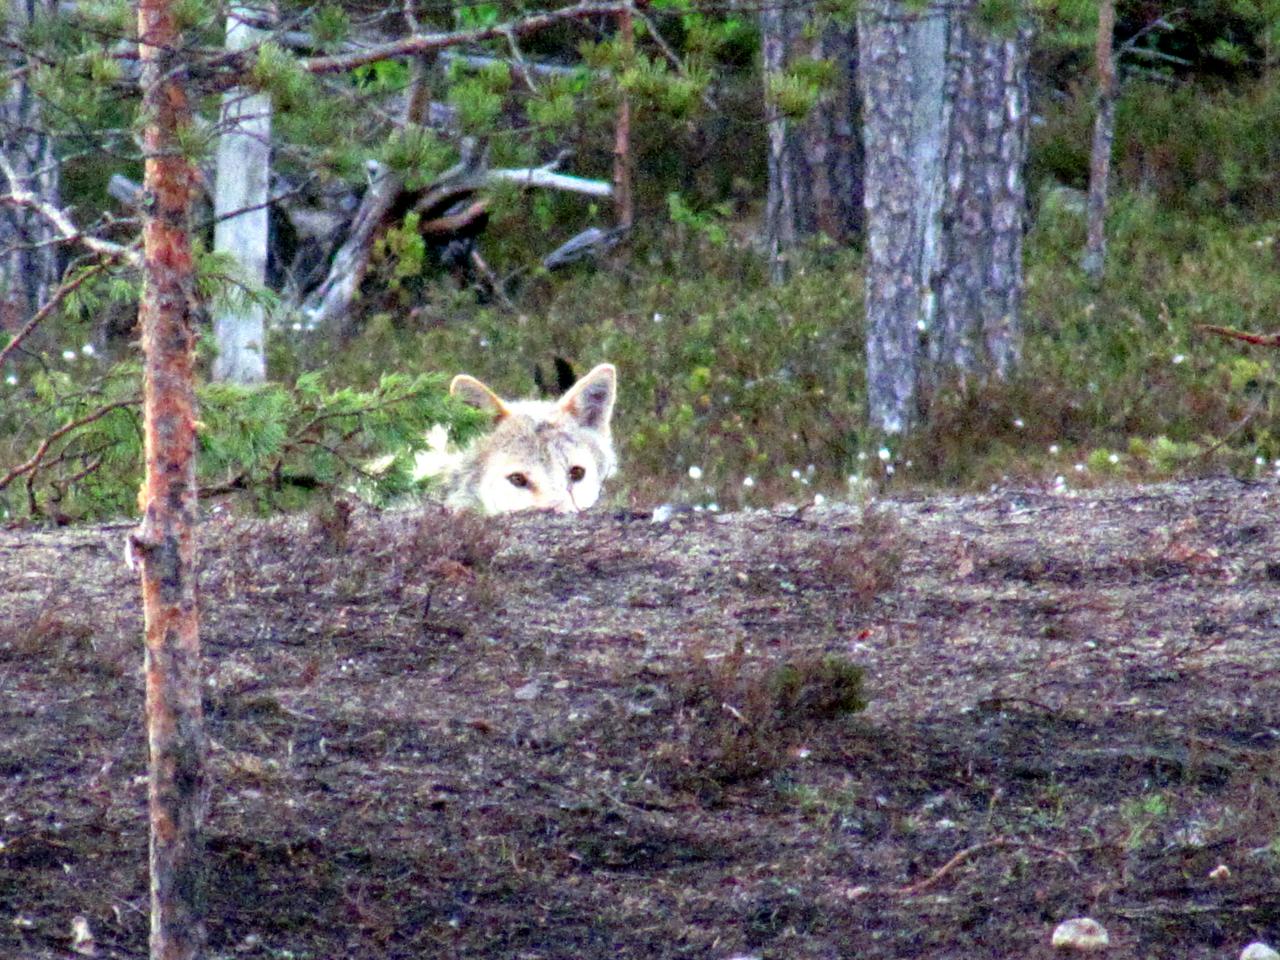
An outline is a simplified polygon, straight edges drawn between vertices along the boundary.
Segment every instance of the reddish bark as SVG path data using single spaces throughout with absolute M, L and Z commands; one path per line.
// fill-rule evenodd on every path
M 182 153 L 179 137 L 192 118 L 183 81 L 181 38 L 170 0 L 140 0 L 138 5 L 142 95 L 145 127 L 144 284 L 140 313 L 145 360 L 144 397 L 146 478 L 140 499 L 144 519 L 132 542 L 140 562 L 145 623 L 146 704 L 149 754 L 151 909 L 151 957 L 155 960 L 190 960 L 200 955 L 205 943 L 202 831 L 206 802 L 205 741 L 200 695 L 200 655 L 197 611 L 195 526 L 197 503 L 195 468 L 194 327 L 193 323 L 194 269 L 189 232 L 189 208 L 195 177 L 193 166 Z

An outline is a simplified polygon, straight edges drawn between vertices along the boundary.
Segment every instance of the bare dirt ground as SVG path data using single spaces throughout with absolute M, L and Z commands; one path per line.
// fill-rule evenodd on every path
M 1066 495 L 1029 491 L 883 501 L 870 515 L 849 507 L 651 520 L 646 513 L 500 521 L 356 510 L 266 521 L 212 519 L 203 526 L 203 618 L 212 781 L 208 826 L 210 956 L 332 958 L 974 958 L 1048 958 L 1055 923 L 1090 914 L 1111 932 L 1111 958 L 1235 958 L 1250 940 L 1280 941 L 1280 486 L 1223 479 Z M 0 958 L 70 957 L 72 918 L 87 919 L 100 958 L 145 956 L 147 893 L 140 620 L 135 578 L 119 560 L 125 527 L 0 531 Z M 865 670 L 860 713 L 854 664 Z

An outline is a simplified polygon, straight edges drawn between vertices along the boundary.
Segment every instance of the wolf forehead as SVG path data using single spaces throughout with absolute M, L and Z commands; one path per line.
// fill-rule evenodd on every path
M 561 414 L 530 414 L 520 411 L 521 403 L 510 404 L 510 411 L 487 437 L 489 453 L 512 453 L 552 472 L 562 468 L 588 464 L 574 462 L 584 459 L 598 465 L 603 478 L 612 473 L 615 467 L 613 448 L 602 435 L 595 431 L 581 429 L 569 418 Z

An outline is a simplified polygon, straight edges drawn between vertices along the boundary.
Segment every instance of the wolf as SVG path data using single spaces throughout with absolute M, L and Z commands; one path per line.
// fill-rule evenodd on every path
M 465 449 L 445 471 L 446 504 L 453 509 L 473 509 L 490 515 L 529 510 L 574 513 L 590 508 L 599 499 L 604 482 L 617 470 L 617 458 L 612 439 L 611 423 L 617 390 L 617 374 L 615 366 L 604 362 L 583 376 L 556 401 L 528 400 L 506 401 L 476 378 L 463 374 L 452 379 L 449 393 L 476 408 L 494 414 L 494 428 Z

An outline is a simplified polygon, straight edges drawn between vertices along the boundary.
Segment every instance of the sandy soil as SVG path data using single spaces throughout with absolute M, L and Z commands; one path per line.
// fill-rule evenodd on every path
M 212 783 L 208 824 L 210 956 L 222 957 L 365 958 L 963 958 L 1048 958 L 1055 923 L 1086 914 L 1107 926 L 1113 957 L 1233 958 L 1255 938 L 1280 946 L 1280 486 L 1221 480 L 1063 495 L 1031 490 L 885 500 L 869 512 L 842 506 L 729 515 L 681 514 L 662 524 L 641 513 L 500 521 L 334 508 L 316 516 L 251 521 L 212 517 L 203 527 L 202 603 Z M 147 937 L 145 798 L 139 607 L 135 579 L 119 558 L 126 526 L 0 531 L 0 957 L 70 957 L 72 918 L 86 919 L 100 957 L 144 957 Z

